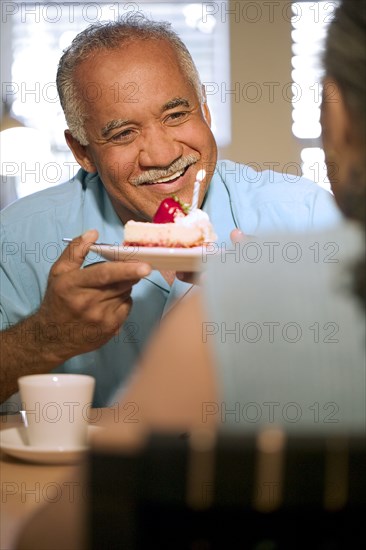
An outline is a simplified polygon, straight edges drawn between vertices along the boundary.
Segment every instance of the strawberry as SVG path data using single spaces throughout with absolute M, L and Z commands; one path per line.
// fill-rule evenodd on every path
M 159 206 L 153 218 L 153 223 L 174 223 L 174 219 L 177 213 L 183 213 L 185 216 L 188 212 L 189 205 L 181 202 L 177 196 L 168 197 L 163 200 Z

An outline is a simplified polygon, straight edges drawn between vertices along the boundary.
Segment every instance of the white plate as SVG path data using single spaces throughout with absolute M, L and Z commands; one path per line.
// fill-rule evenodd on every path
M 1 430 L 0 435 L 0 446 L 3 451 L 9 455 L 28 462 L 48 464 L 61 464 L 74 463 L 83 458 L 88 450 L 89 446 L 82 446 L 69 449 L 56 449 L 35 447 L 28 444 L 27 441 L 26 428 L 23 426 Z M 88 426 L 88 438 L 92 432 L 102 428 L 95 426 Z
M 130 246 L 102 244 L 97 244 L 90 247 L 91 251 L 95 252 L 107 260 L 112 261 L 141 261 L 149 263 L 153 269 L 192 272 L 203 270 L 206 266 L 207 259 L 217 245 L 214 243 L 191 248 L 176 248 L 154 247 Z

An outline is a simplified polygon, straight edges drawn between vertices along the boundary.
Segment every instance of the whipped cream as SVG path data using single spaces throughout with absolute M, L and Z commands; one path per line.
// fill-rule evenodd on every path
M 180 226 L 185 227 L 199 227 L 203 232 L 205 240 L 209 241 L 213 241 L 217 239 L 217 235 L 214 233 L 212 225 L 209 218 L 208 214 L 200 209 L 196 209 L 189 211 L 187 215 L 177 213 L 174 220 L 174 223 Z

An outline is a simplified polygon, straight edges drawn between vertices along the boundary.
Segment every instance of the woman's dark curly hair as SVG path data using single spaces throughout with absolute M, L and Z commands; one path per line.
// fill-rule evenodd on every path
M 362 226 L 365 234 L 366 228 L 366 0 L 342 0 L 335 12 L 334 18 L 329 26 L 323 58 L 323 63 L 326 75 L 335 80 L 339 87 L 353 122 L 353 127 L 360 142 L 360 161 L 358 166 L 354 166 L 347 182 L 343 182 L 343 196 L 337 199 L 345 215 L 349 218 L 358 221 Z M 366 251 L 354 267 L 354 288 L 366 309 Z

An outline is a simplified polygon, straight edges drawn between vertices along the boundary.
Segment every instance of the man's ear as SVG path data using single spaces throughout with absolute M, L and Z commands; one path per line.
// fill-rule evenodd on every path
M 85 171 L 92 173 L 97 172 L 97 169 L 94 163 L 86 146 L 81 145 L 78 141 L 74 138 L 69 130 L 65 130 L 65 133 L 64 133 L 66 141 L 74 156 L 76 160 Z
M 203 110 L 204 117 L 208 125 L 211 127 L 211 114 L 207 103 L 207 99 L 205 87 L 206 86 L 202 85 L 202 89 L 203 107 L 202 106 Z

